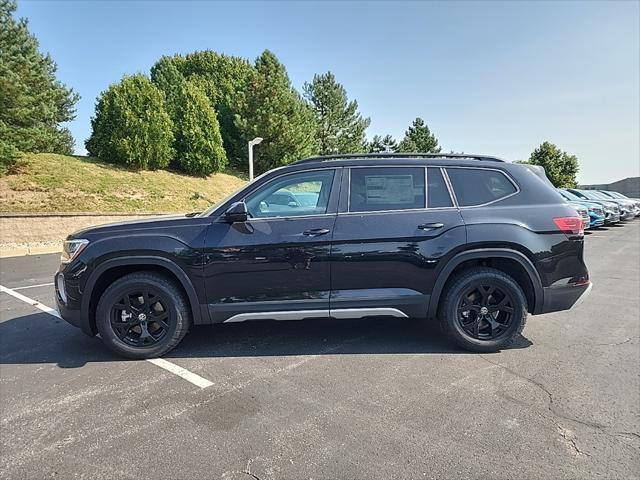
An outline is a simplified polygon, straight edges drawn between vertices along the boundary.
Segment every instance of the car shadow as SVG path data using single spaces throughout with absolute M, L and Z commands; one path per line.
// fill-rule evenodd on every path
M 195 326 L 176 349 L 165 356 L 166 359 L 310 355 L 411 354 L 474 354 L 456 347 L 441 333 L 435 322 L 422 322 L 417 320 L 378 317 L 354 320 L 316 319 L 286 322 L 262 321 L 204 326 Z M 89 337 L 65 322 L 43 313 L 22 316 L 0 323 L 0 365 L 53 363 L 62 368 L 76 368 L 95 362 L 128 361 L 108 351 L 98 337 Z M 528 348 L 533 343 L 521 335 L 509 349 Z

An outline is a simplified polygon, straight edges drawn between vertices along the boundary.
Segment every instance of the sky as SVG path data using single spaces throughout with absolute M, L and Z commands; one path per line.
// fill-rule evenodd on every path
M 359 106 L 362 114 L 372 119 L 367 136 L 390 134 L 399 139 L 414 118 L 423 117 L 445 151 L 490 154 L 510 160 L 526 159 L 542 141 L 551 141 L 580 160 L 579 183 L 607 183 L 640 174 L 640 1 L 503 2 L 299 1 L 174 2 L 164 1 L 18 1 L 18 16 L 28 18 L 30 31 L 39 39 L 41 50 L 50 53 L 58 66 L 58 78 L 81 95 L 76 119 L 68 125 L 76 141 L 76 152 L 83 154 L 97 95 L 126 74 L 146 73 L 160 56 L 208 49 L 253 60 L 266 48 L 274 52 L 287 68 L 292 83 L 298 90 L 317 73 L 332 72 Z

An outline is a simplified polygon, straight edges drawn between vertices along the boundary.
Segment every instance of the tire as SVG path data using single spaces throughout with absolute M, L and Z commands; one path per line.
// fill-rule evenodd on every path
M 111 350 L 120 355 L 134 359 L 145 359 L 161 356 L 172 350 L 184 338 L 191 324 L 191 311 L 183 290 L 172 280 L 162 275 L 151 272 L 135 272 L 119 278 L 106 289 L 99 300 L 96 311 L 96 326 L 103 342 Z
M 441 329 L 451 340 L 464 349 L 476 352 L 494 352 L 509 346 L 519 337 L 525 325 L 527 316 L 527 304 L 525 296 L 519 284 L 507 274 L 499 270 L 486 267 L 480 267 L 463 271 L 455 277 L 446 290 L 438 315 Z

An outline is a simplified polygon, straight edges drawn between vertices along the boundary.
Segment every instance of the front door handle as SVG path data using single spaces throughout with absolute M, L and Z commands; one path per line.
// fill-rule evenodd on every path
M 424 223 L 426 224 L 422 224 L 418 225 L 418 229 L 426 231 L 442 228 L 445 225 L 442 223 Z
M 323 228 L 319 228 L 317 229 L 310 229 L 303 232 L 303 235 L 308 236 L 317 236 L 324 235 L 330 232 L 330 230 L 328 229 Z

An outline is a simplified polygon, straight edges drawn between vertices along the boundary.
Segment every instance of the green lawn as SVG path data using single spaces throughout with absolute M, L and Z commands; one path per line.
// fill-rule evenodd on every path
M 234 172 L 215 174 L 205 178 L 197 178 L 166 171 L 142 171 L 136 172 L 102 162 L 95 158 L 52 154 L 26 154 L 22 159 L 15 173 L 0 177 L 0 212 L 131 212 L 180 212 L 201 211 L 246 184 L 247 178 Z

